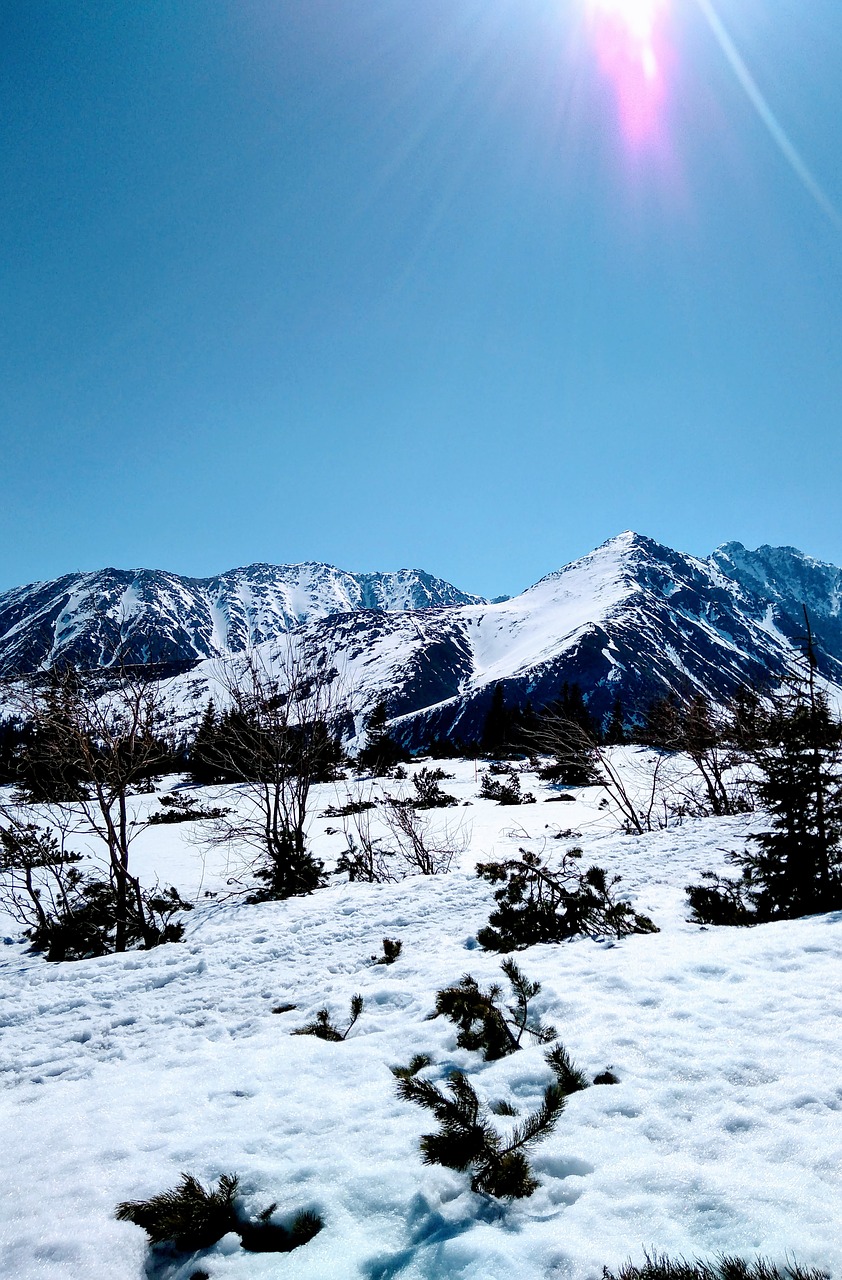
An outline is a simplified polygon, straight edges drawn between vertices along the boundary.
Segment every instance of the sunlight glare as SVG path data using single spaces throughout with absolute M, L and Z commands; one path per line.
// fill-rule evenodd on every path
M 589 0 L 598 60 L 605 74 L 612 80 L 617 95 L 623 133 L 627 143 L 635 147 L 654 141 L 659 131 L 660 108 L 664 93 L 663 55 L 660 46 L 660 21 L 667 6 L 667 0 Z

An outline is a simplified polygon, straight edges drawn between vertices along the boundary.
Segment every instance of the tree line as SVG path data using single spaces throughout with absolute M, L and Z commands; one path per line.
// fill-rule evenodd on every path
M 274 671 L 249 655 L 227 670 L 220 709 L 209 702 L 191 739 L 179 729 L 161 683 L 132 668 L 84 673 L 65 667 L 18 685 L 16 713 L 0 727 L 0 778 L 17 789 L 0 814 L 0 871 L 3 900 L 37 946 L 55 960 L 154 945 L 179 938 L 186 905 L 173 887 L 143 886 L 134 872 L 131 848 L 140 833 L 156 823 L 204 819 L 209 843 L 236 842 L 253 850 L 248 900 L 281 899 L 310 892 L 326 883 L 324 868 L 307 841 L 311 786 L 346 774 L 400 777 L 411 756 L 391 730 L 386 702 L 377 703 L 365 721 L 365 740 L 351 760 L 342 745 L 354 723 L 336 673 L 325 663 L 314 665 L 291 653 Z M 728 707 L 714 709 L 701 694 L 682 700 L 671 692 L 652 704 L 631 734 L 618 701 L 604 726 L 595 723 L 579 685 L 566 684 L 555 701 L 540 710 L 507 708 L 503 685 L 494 687 L 478 752 L 494 762 L 527 757 L 542 779 L 560 787 L 601 786 L 625 830 L 638 835 L 682 816 L 729 815 L 760 804 L 771 816 L 771 830 L 752 839 L 747 852 L 734 856 L 737 876 L 709 878 L 688 890 L 696 918 L 706 923 L 746 923 L 842 907 L 842 792 L 839 757 L 842 729 L 818 683 L 811 636 L 803 664 L 778 695 L 761 699 L 754 690 L 740 689 Z M 410 795 L 386 797 L 382 809 L 395 849 L 385 851 L 368 824 L 375 801 L 352 797 L 343 809 L 349 846 L 340 867 L 356 880 L 395 879 L 394 865 L 434 875 L 450 864 L 454 849 L 430 838 L 422 810 L 455 804 L 439 785 L 442 770 L 422 770 Z M 208 810 L 174 793 L 144 815 L 128 801 L 166 773 L 184 773 L 196 784 L 234 787 L 237 803 Z M 506 778 L 485 776 L 481 794 L 502 803 L 532 803 L 510 762 Z M 646 747 L 643 784 L 634 787 L 610 748 L 630 739 Z M 693 765 L 692 791 L 665 785 L 667 760 L 681 752 Z M 94 866 L 73 847 L 78 838 L 95 838 L 105 850 L 104 865 Z

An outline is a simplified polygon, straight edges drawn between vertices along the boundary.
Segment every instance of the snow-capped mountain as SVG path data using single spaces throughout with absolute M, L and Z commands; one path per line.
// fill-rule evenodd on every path
M 270 640 L 305 623 L 331 615 L 359 611 L 405 611 L 476 603 L 481 600 L 421 570 L 404 570 L 388 573 L 352 573 L 319 563 L 280 565 L 255 564 L 206 579 L 185 578 L 165 571 L 104 569 L 96 572 L 67 575 L 55 581 L 24 586 L 0 595 L 0 676 L 27 674 L 63 661 L 85 668 L 111 664 L 119 653 L 124 662 L 184 667 L 204 658 L 225 656 Z
M 469 739 L 479 735 L 496 683 L 503 684 L 509 704 L 542 706 L 558 695 L 564 682 L 579 682 L 595 715 L 606 716 L 617 696 L 631 716 L 671 689 L 684 697 L 700 691 L 719 702 L 744 683 L 760 689 L 778 683 L 804 639 L 806 603 L 824 675 L 842 691 L 842 570 L 807 557 L 795 549 L 762 547 L 755 552 L 730 542 L 703 560 L 628 531 L 509 599 L 489 603 L 419 571 L 361 575 L 318 564 L 249 567 L 202 581 L 159 572 L 107 570 L 16 590 L 0 597 L 0 673 L 26 673 L 62 659 L 86 666 L 107 662 L 121 642 L 128 661 L 161 664 L 181 671 L 183 702 L 196 708 L 219 687 L 218 661 L 258 644 L 269 658 L 292 642 L 314 660 L 329 654 L 353 700 L 360 728 L 363 714 L 384 696 L 397 730 L 409 745 L 419 746 L 440 733 Z
M 595 715 L 605 716 L 618 696 L 628 713 L 640 713 L 651 700 L 672 690 L 685 697 L 701 691 L 715 701 L 723 701 L 744 683 L 760 689 L 776 684 L 791 665 L 805 632 L 802 600 L 806 598 L 825 676 L 842 687 L 842 634 L 836 585 L 841 572 L 790 549 L 750 551 L 732 543 L 704 561 L 627 531 L 509 600 L 401 616 L 364 614 L 325 621 L 304 630 L 300 640 L 314 652 L 327 647 L 364 706 L 385 693 L 400 734 L 410 746 L 443 733 L 470 740 L 480 733 L 495 685 L 502 682 L 509 704 L 542 706 L 558 695 L 564 682 L 579 682 Z

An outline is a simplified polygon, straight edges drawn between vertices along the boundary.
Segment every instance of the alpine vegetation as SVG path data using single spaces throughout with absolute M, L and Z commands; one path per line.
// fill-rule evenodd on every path
M 750 925 L 842 909 L 842 726 L 831 713 L 827 697 L 816 686 L 816 663 L 808 625 L 807 674 L 793 680 L 790 691 L 775 700 L 774 710 L 755 735 L 749 750 L 757 775 L 755 787 L 759 801 L 769 817 L 771 830 L 753 834 L 746 849 L 729 854 L 729 860 L 740 869 L 737 879 L 704 872 L 703 883 L 686 887 L 695 920 L 712 925 Z
M 627 1261 L 615 1274 L 606 1267 L 603 1272 L 603 1280 L 830 1280 L 829 1273 L 816 1268 L 806 1267 L 789 1258 L 783 1266 L 762 1257 L 749 1261 L 737 1256 L 723 1254 L 711 1260 L 672 1258 L 664 1254 L 646 1253 L 642 1265 Z
M 210 1248 L 227 1233 L 236 1229 L 235 1199 L 239 1188 L 239 1177 L 232 1174 L 222 1175 L 216 1187 L 206 1188 L 194 1175 L 183 1173 L 177 1187 L 142 1201 L 124 1201 L 116 1207 L 117 1220 L 134 1223 L 145 1231 L 152 1244 L 171 1244 L 177 1251 L 190 1252 Z
M 507 767 L 500 776 L 494 777 L 490 771 L 482 775 L 479 797 L 493 800 L 502 806 L 516 806 L 535 803 L 534 794 L 522 791 L 519 775 L 513 768 Z
M 460 1028 L 456 1046 L 470 1050 L 481 1050 L 486 1061 L 492 1061 L 516 1052 L 520 1048 L 525 1032 L 540 1045 L 552 1041 L 556 1035 L 556 1028 L 542 1023 L 540 1018 L 530 1012 L 529 1003 L 542 990 L 539 983 L 528 980 L 512 958 L 506 958 L 501 966 L 510 984 L 512 1004 L 501 1007 L 502 988 L 495 983 L 486 991 L 481 989 L 471 974 L 466 974 L 459 983 L 439 991 L 436 996 L 436 1013 L 447 1017 Z
M 527 1150 L 552 1133 L 565 1106 L 566 1097 L 557 1079 L 547 1085 L 540 1107 L 516 1125 L 507 1136 L 501 1135 L 489 1120 L 489 1108 L 482 1104 L 473 1087 L 462 1072 L 455 1071 L 450 1074 L 448 1092 L 416 1074 L 398 1077 L 397 1088 L 400 1096 L 431 1111 L 439 1125 L 438 1131 L 421 1137 L 421 1150 L 424 1162 L 471 1173 L 471 1190 L 497 1198 L 511 1200 L 529 1197 L 539 1185 L 528 1162 Z
M 153 946 L 181 940 L 185 926 L 178 916 L 193 909 L 173 887 L 143 886 L 135 881 L 134 892 L 122 901 L 113 868 L 90 868 L 82 854 L 68 849 L 64 834 L 29 821 L 17 807 L 6 807 L 0 827 L 0 907 L 21 927 L 33 950 L 51 961 L 78 960 L 110 954 L 121 948 Z
M 153 1246 L 169 1246 L 173 1252 L 187 1254 L 209 1249 L 231 1231 L 239 1235 L 243 1249 L 249 1252 L 290 1252 L 311 1240 L 324 1227 L 321 1218 L 310 1210 L 298 1211 L 287 1223 L 270 1221 L 278 1208 L 276 1202 L 267 1207 L 255 1220 L 243 1219 L 237 1211 L 236 1201 L 240 1179 L 235 1175 L 223 1175 L 215 1188 L 206 1188 L 192 1175 L 184 1173 L 178 1186 L 144 1201 L 128 1201 L 118 1204 L 115 1214 L 118 1220 L 130 1222 L 142 1228 Z
M 478 932 L 477 939 L 485 949 L 507 953 L 539 943 L 557 942 L 581 934 L 622 938 L 633 933 L 651 933 L 659 931 L 648 917 L 635 912 L 630 904 L 614 897 L 614 888 L 622 878 L 615 876 L 609 879 L 604 870 L 594 865 L 583 872 L 579 865 L 583 850 L 576 848 L 569 849 L 554 868 L 544 863 L 538 855 L 521 848 L 519 858 L 477 865 L 477 874 L 490 883 L 502 886 L 494 894 L 497 906 L 489 918 L 489 924 Z
M 292 1032 L 293 1035 L 310 1035 L 326 1041 L 335 1042 L 345 1041 L 364 1009 L 364 1000 L 361 994 L 357 994 L 352 997 L 350 1008 L 350 1021 L 342 1033 L 331 1021 L 329 1009 L 325 1008 L 320 1009 L 317 1013 L 314 1021 Z
M 129 819 L 129 797 L 152 786 L 151 779 L 171 765 L 175 754 L 168 712 L 159 683 L 126 667 L 118 661 L 111 672 L 80 673 L 70 668 L 50 671 L 45 678 L 19 685 L 14 693 L 21 712 L 31 725 L 19 798 L 23 806 L 48 805 L 63 836 L 50 854 L 33 827 L 7 808 L 3 839 L 7 871 L 27 881 L 26 893 L 45 884 L 55 907 L 47 922 L 39 920 L 38 936 L 53 959 L 122 951 L 138 945 L 148 949 L 181 936 L 178 926 L 169 922 L 170 910 L 164 905 L 165 923 L 156 917 L 157 889 L 151 901 L 133 870 L 132 848 L 148 822 Z M 65 837 L 93 840 L 104 852 L 102 872 L 92 876 L 81 872 L 74 856 L 65 854 Z M 166 895 L 176 911 L 185 907 L 174 889 Z M 67 902 L 62 901 L 62 884 L 71 889 Z
M 379 957 L 372 957 L 377 965 L 391 965 L 397 961 L 401 954 L 402 950 L 402 941 L 399 939 L 391 939 L 385 936 L 382 941 L 383 954 Z

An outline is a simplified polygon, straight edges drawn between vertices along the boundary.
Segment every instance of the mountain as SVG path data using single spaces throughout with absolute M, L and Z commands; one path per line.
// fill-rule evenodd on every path
M 313 563 L 289 566 L 256 565 L 201 581 L 155 571 L 101 571 L 19 589 L 0 596 L 0 673 L 28 673 L 61 659 L 85 666 L 105 663 L 122 641 L 128 662 L 156 663 L 177 672 L 183 704 L 194 709 L 218 689 L 218 661 L 257 644 L 269 660 L 292 642 L 313 663 L 328 658 L 353 696 L 359 730 L 369 709 L 384 696 L 396 731 L 409 746 L 419 747 L 440 734 L 470 740 L 480 735 L 495 686 L 502 683 L 508 705 L 546 705 L 568 681 L 580 683 L 593 713 L 604 718 L 619 696 L 628 715 L 640 714 L 653 699 L 673 691 L 684 697 L 700 692 L 721 703 L 743 684 L 761 689 L 777 685 L 801 650 L 807 605 L 822 673 L 842 693 L 842 571 L 791 548 L 762 547 L 753 552 L 732 541 L 704 559 L 681 553 L 633 532 L 625 532 L 510 599 L 488 602 L 419 571 L 360 575 Z
M 59 580 L 16 588 L 0 595 L 0 676 L 28 674 L 63 661 L 84 669 L 113 663 L 117 653 L 128 664 L 154 664 L 177 669 L 187 667 L 204 658 L 226 656 L 273 639 L 308 622 L 339 613 L 419 610 L 479 603 L 481 599 L 421 570 L 361 574 L 348 572 L 322 563 L 279 565 L 256 564 L 204 579 L 189 578 L 158 570 L 105 570 L 63 576 Z
M 638 534 L 627 531 L 509 600 L 417 614 L 331 618 L 303 631 L 300 640 L 313 654 L 326 647 L 365 707 L 385 692 L 396 729 L 408 746 L 420 746 L 439 734 L 470 740 L 480 734 L 496 683 L 503 683 L 508 705 L 544 705 L 558 695 L 565 682 L 579 682 L 595 715 L 605 717 L 619 696 L 628 714 L 639 714 L 653 699 L 674 691 L 684 698 L 699 692 L 720 703 L 745 684 L 761 689 L 776 685 L 797 658 L 805 630 L 802 600 L 807 598 L 824 676 L 842 687 L 842 640 L 835 587 L 841 572 L 792 550 L 749 552 L 732 543 L 705 560 L 675 551 Z

